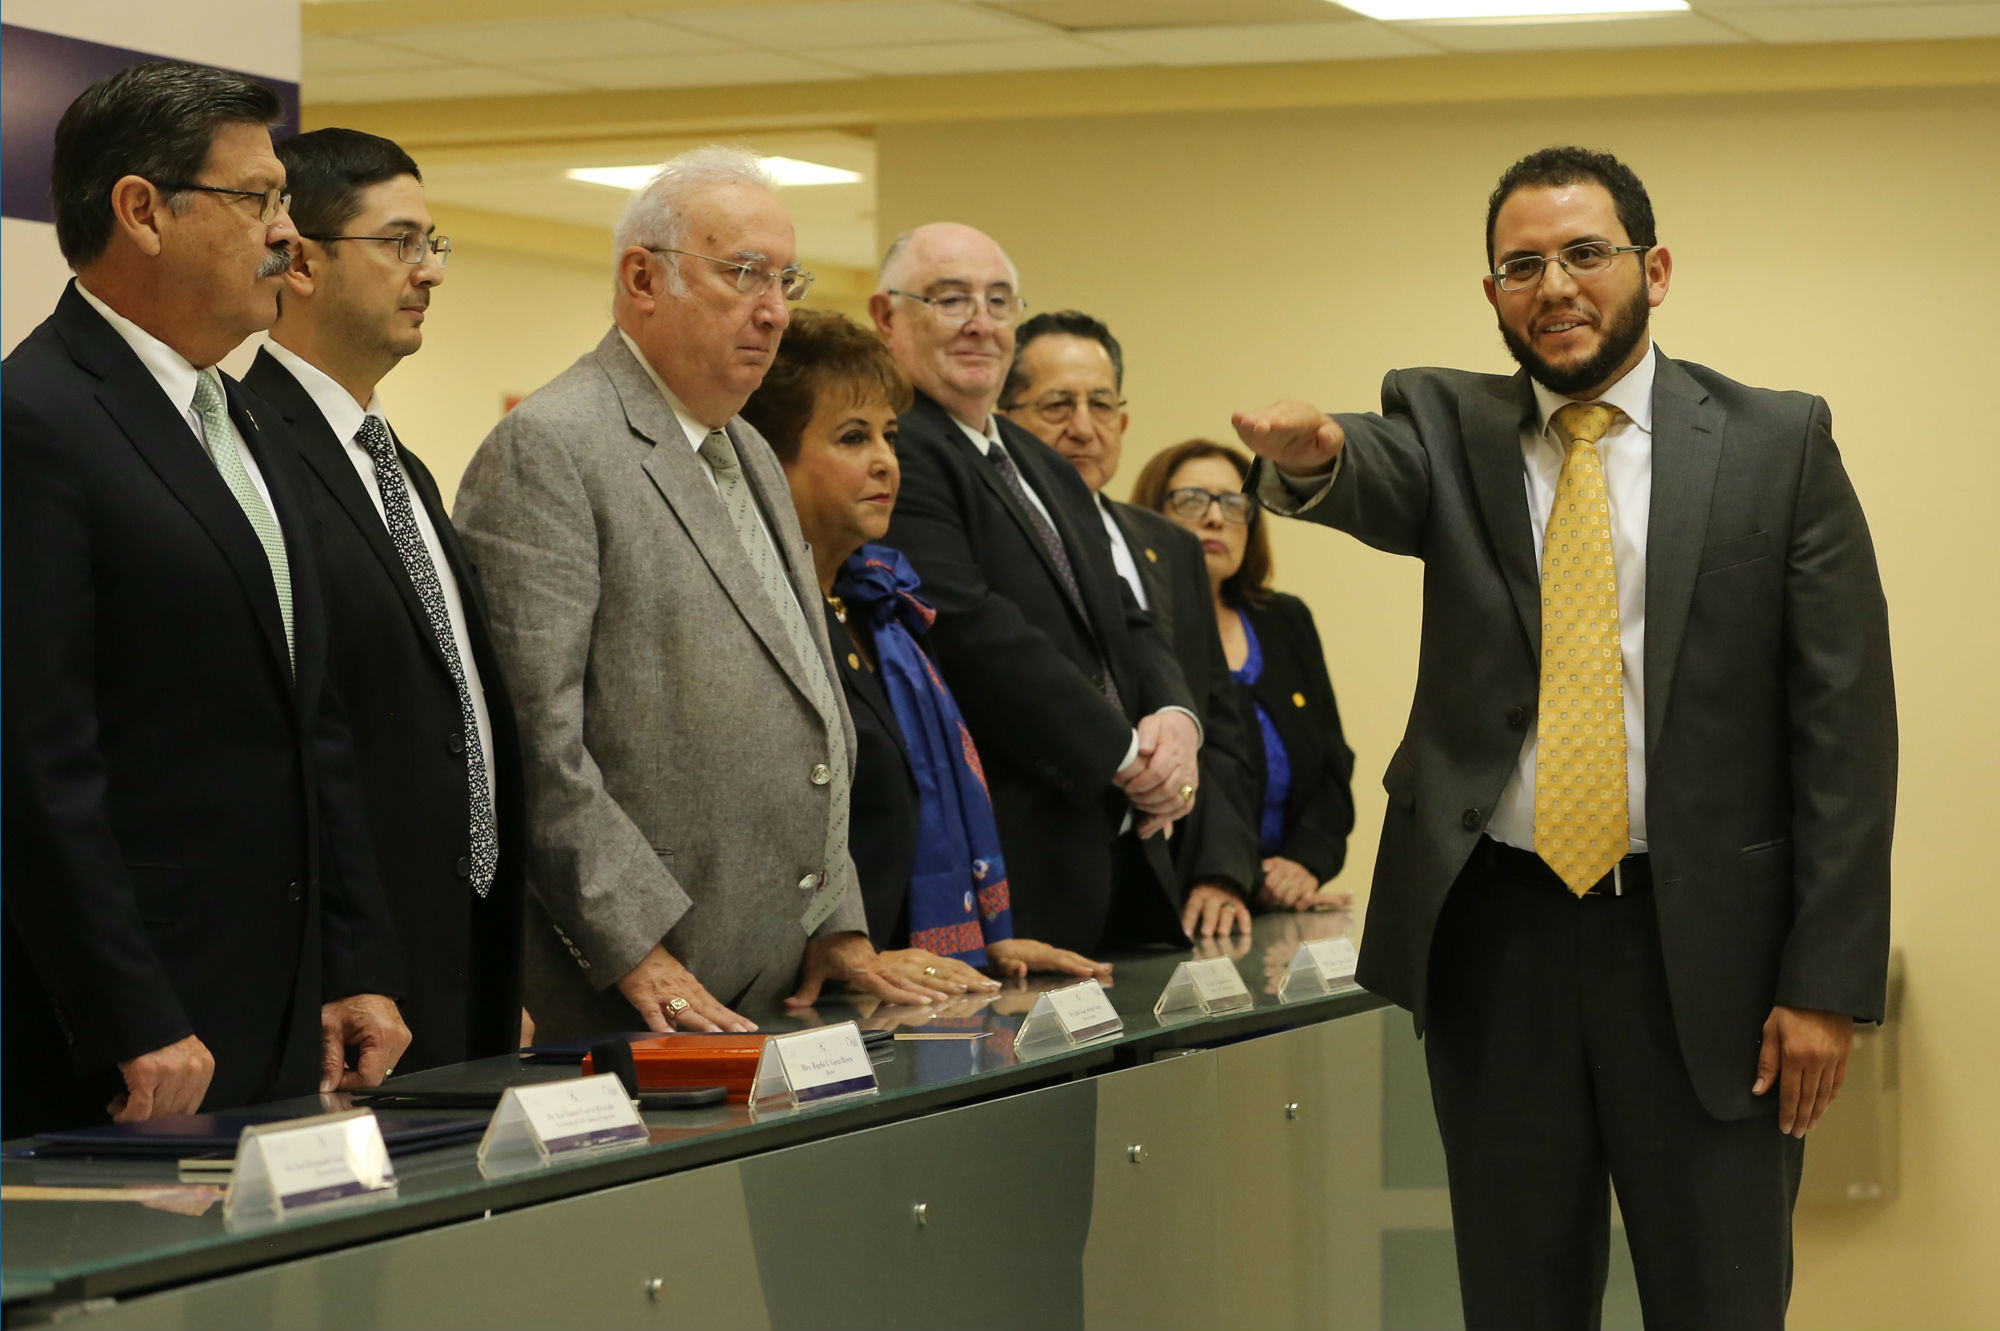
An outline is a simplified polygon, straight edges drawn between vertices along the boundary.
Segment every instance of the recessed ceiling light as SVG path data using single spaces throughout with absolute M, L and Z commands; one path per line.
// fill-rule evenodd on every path
M 1532 19 L 1555 21 L 1688 11 L 1686 0 L 1337 0 L 1344 7 L 1374 19 L 1396 22 L 1489 22 L 1497 20 Z
M 767 156 L 759 159 L 760 164 L 769 172 L 780 187 L 855 183 L 864 179 L 860 173 L 817 163 L 779 156 Z M 658 164 L 637 165 L 570 169 L 565 174 L 569 179 L 628 192 L 644 185 L 661 169 Z

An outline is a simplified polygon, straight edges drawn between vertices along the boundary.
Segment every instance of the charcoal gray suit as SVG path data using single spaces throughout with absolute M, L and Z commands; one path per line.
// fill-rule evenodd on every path
M 802 671 L 825 672 L 850 754 L 856 744 L 827 648 L 815 579 L 780 468 L 765 441 L 739 417 L 726 428 L 804 610 L 820 659 L 799 662 L 705 466 L 652 379 L 613 328 L 597 348 L 511 411 L 481 445 L 462 482 L 453 518 L 488 592 L 495 646 L 516 705 L 526 772 L 529 888 L 545 914 L 529 910 L 524 999 L 542 1034 L 559 1039 L 636 1027 L 636 1015 L 612 985 L 660 942 L 724 1005 L 769 1005 L 793 990 L 808 935 L 801 923 L 818 874 L 841 901 L 819 931 L 866 929 L 853 863 L 844 849 L 827 863 L 827 820 L 848 791 L 828 778 L 829 736 Z
M 1433 369 L 1394 371 L 1384 381 L 1382 414 L 1335 416 L 1347 437 L 1335 482 L 1301 515 L 1426 562 L 1419 675 L 1406 733 L 1383 778 L 1389 797 L 1357 978 L 1413 1011 L 1426 1037 L 1450 1166 L 1469 1321 L 1481 1320 L 1471 1285 L 1510 1278 L 1491 1257 L 1553 1210 L 1552 1194 L 1572 1184 L 1603 1210 L 1602 1159 L 1591 1192 L 1583 1142 L 1494 1164 L 1475 1149 L 1500 1115 L 1560 1120 L 1556 1081 L 1570 1077 L 1597 1113 L 1642 1125 L 1656 1159 L 1621 1158 L 1616 1141 L 1605 1148 L 1628 1223 L 1649 1325 L 1708 1315 L 1711 1325 L 1781 1322 L 1789 1280 L 1789 1216 L 1797 1159 L 1725 1156 L 1724 1137 L 1755 1153 L 1783 1140 L 1768 1118 L 1777 1096 L 1751 1097 L 1762 1023 L 1775 1003 L 1880 1020 L 1884 1006 L 1897 739 L 1886 610 L 1867 525 L 1833 442 L 1823 399 L 1745 387 L 1704 367 L 1659 358 L 1654 385 L 1644 647 L 1647 835 L 1652 893 L 1578 900 L 1527 883 L 1535 857 L 1501 848 L 1483 832 L 1536 719 L 1541 589 L 1523 483 L 1522 426 L 1537 410 L 1528 379 Z M 1513 1046 L 1466 1015 L 1533 993 L 1543 974 L 1524 954 L 1500 955 L 1524 913 L 1548 916 L 1543 938 L 1609 958 L 1619 991 L 1585 1007 L 1586 1021 L 1624 1019 L 1630 1045 L 1658 1044 L 1640 1095 L 1619 1103 L 1605 1066 L 1526 1071 L 1527 1045 L 1559 1020 L 1530 1014 Z M 1704 1172 L 1741 1174 L 1737 1200 L 1688 1214 L 1670 1200 L 1633 1221 L 1645 1181 Z M 1761 1294 L 1703 1303 L 1746 1263 L 1774 1274 Z M 1575 1308 L 1487 1303 L 1486 1320 L 1570 1321 Z M 1688 1269 L 1662 1271 L 1690 1229 L 1713 1241 Z M 1250 484 L 1274 509 L 1299 508 L 1265 466 Z M 1510 1089 L 1491 1074 L 1525 1061 Z

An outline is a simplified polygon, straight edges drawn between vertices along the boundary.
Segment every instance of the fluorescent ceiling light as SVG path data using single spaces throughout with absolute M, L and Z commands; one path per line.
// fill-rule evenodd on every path
M 759 159 L 760 163 L 773 177 L 780 187 L 855 183 L 864 179 L 860 173 L 830 166 L 781 156 L 767 156 Z M 644 185 L 660 170 L 659 163 L 638 165 L 570 169 L 565 174 L 569 179 L 628 192 Z
M 1689 10 L 1686 0 L 1337 0 L 1344 7 L 1377 20 L 1397 22 L 1474 22 L 1513 19 L 1545 19 L 1554 21 L 1652 13 L 1681 12 Z

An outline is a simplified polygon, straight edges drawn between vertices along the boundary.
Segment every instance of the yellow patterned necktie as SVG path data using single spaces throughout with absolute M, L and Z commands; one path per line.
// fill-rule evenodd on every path
M 1542 653 L 1536 770 L 1535 851 L 1580 898 L 1624 857 L 1629 847 L 1627 766 L 1617 585 L 1604 473 L 1597 443 L 1620 413 L 1614 407 L 1574 402 L 1557 410 L 1552 420 L 1567 449 L 1545 535 L 1542 571 Z

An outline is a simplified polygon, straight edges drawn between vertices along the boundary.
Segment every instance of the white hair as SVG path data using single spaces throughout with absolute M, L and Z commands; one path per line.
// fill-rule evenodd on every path
M 741 184 L 776 192 L 776 182 L 753 152 L 723 145 L 708 145 L 679 154 L 665 162 L 656 175 L 631 195 L 614 232 L 615 254 L 620 255 L 634 245 L 650 249 L 680 249 L 685 244 L 685 215 L 688 204 L 702 192 L 722 185 Z M 687 294 L 677 263 L 666 265 L 671 290 L 677 295 Z

